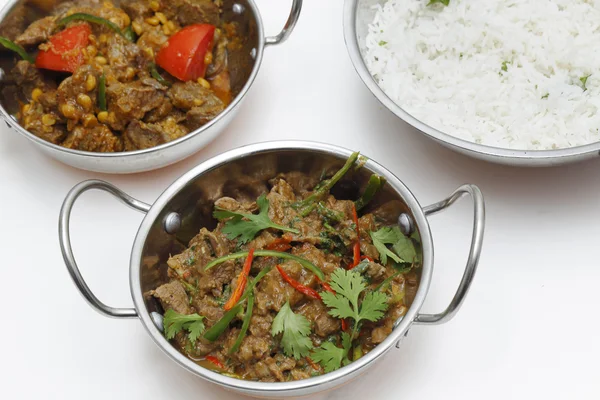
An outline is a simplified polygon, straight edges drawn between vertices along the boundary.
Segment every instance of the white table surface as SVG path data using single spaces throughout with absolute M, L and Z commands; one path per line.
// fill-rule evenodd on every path
M 229 399 L 240 398 L 184 371 L 161 352 L 137 320 L 113 320 L 100 316 L 86 304 L 72 283 L 63 264 L 57 240 L 58 211 L 65 194 L 75 184 L 90 177 L 108 180 L 142 201 L 152 202 L 172 181 L 192 167 L 217 154 L 243 144 L 276 139 L 308 139 L 338 144 L 359 150 L 389 168 L 409 186 L 422 204 L 438 201 L 464 182 L 479 184 L 487 200 L 487 228 L 480 266 L 467 300 L 455 319 L 442 326 L 414 327 L 400 349 L 395 349 L 365 376 L 333 392 L 317 396 L 313 399 L 416 399 L 599 398 L 600 321 L 596 314 L 599 301 L 600 161 L 549 169 L 518 169 L 484 163 L 455 154 L 426 139 L 385 110 L 366 89 L 351 66 L 342 38 L 342 0 L 306 1 L 295 32 L 285 45 L 266 50 L 262 68 L 236 120 L 213 144 L 183 162 L 159 171 L 127 176 L 109 176 L 76 170 L 40 155 L 28 140 L 0 124 L 0 179 L 3 317 L 0 338 L 2 345 L 0 368 L 1 399 Z M 85 278 L 100 299 L 115 307 L 132 304 L 128 287 L 128 259 L 135 232 L 142 217 L 102 193 L 90 192 L 76 206 L 72 220 L 73 244 Z M 472 217 L 470 203 L 464 199 L 459 205 L 431 219 L 436 255 L 433 283 L 422 311 L 438 312 L 447 305 L 462 274 L 468 248 Z M 268 33 L 275 34 L 287 15 L 289 1 L 259 0 Z

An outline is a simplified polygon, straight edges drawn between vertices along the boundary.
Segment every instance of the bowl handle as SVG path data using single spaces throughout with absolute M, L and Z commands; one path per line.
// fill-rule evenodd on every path
M 125 204 L 134 209 L 144 213 L 148 212 L 150 205 L 137 200 L 123 192 L 114 186 L 106 182 L 99 180 L 87 180 L 73 187 L 64 200 L 60 213 L 59 222 L 59 239 L 63 258 L 72 279 L 82 295 L 91 307 L 103 315 L 116 318 L 133 318 L 138 317 L 137 311 L 133 308 L 114 308 L 106 305 L 97 298 L 90 289 L 83 278 L 75 261 L 71 245 L 69 224 L 71 211 L 76 200 L 83 193 L 91 189 L 98 189 L 108 192 Z
M 477 268 L 482 248 L 485 220 L 485 209 L 483 196 L 480 190 L 477 186 L 471 184 L 467 184 L 458 188 L 446 199 L 434 204 L 428 206 L 423 209 L 426 216 L 435 214 L 449 207 L 462 196 L 467 194 L 471 196 L 474 204 L 474 217 L 472 239 L 468 258 L 464 274 L 457 290 L 452 300 L 449 305 L 443 312 L 436 314 L 418 314 L 413 323 L 420 324 L 439 324 L 447 322 L 453 318 L 463 303 L 472 281 Z
M 299 18 L 300 13 L 302 6 L 302 0 L 293 0 L 293 2 L 290 14 L 282 31 L 276 36 L 269 36 L 265 38 L 265 46 L 274 45 L 280 44 L 287 40 L 289 36 L 292 32 Z

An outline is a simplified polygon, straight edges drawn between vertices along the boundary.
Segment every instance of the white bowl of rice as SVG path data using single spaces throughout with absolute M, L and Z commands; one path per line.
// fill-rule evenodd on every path
M 507 164 L 532 166 L 553 165 L 597 157 L 600 151 L 600 0 L 360 0 L 346 0 L 344 15 L 344 34 L 351 59 L 361 78 L 378 99 L 395 114 L 432 138 L 453 149 L 478 158 Z

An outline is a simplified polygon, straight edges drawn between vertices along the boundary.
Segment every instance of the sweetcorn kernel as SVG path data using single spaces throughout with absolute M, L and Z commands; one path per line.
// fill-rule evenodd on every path
M 163 33 L 168 36 L 172 33 L 171 32 L 168 26 L 169 25 L 163 25 L 162 28 Z
M 194 99 L 193 102 L 195 106 L 200 106 L 205 103 L 204 102 L 202 99 Z
M 173 21 L 168 21 L 166 25 L 168 27 L 171 32 L 174 32 L 178 29 Z
M 123 14 L 123 22 L 125 26 L 129 26 L 131 22 L 131 20 L 128 14 L 124 13 Z
M 31 107 L 31 105 L 29 104 L 25 104 L 22 109 L 22 113 L 25 114 L 30 111 Z
M 213 60 L 213 56 L 212 52 L 207 52 L 204 58 L 204 63 L 207 65 L 211 64 Z
M 138 36 L 142 34 L 143 32 L 143 28 L 141 24 L 135 21 L 131 24 L 134 31 Z
M 93 46 L 89 45 L 91 46 L 87 46 L 86 50 L 89 57 L 95 57 L 97 53 L 97 48 Z
M 76 117 L 76 110 L 74 106 L 70 104 L 65 104 L 61 107 L 61 111 L 63 115 L 67 118 L 71 119 L 75 119 Z
M 160 12 L 156 12 L 155 15 L 155 17 L 159 20 L 162 25 L 163 23 L 163 25 L 167 23 L 167 19 L 164 13 Z
M 37 101 L 39 97 L 43 94 L 43 91 L 41 89 L 37 88 L 35 88 L 32 92 L 31 96 L 34 101 Z
M 197 82 L 205 88 L 208 89 L 210 89 L 210 83 L 205 79 L 201 77 L 197 79 Z
M 158 1 L 154 0 L 152 0 L 150 3 L 150 7 L 153 11 L 157 11 L 160 7 L 160 3 Z
M 97 118 L 101 123 L 105 123 L 108 121 L 109 117 L 109 115 L 107 111 L 101 111 L 100 113 L 99 111 Z
M 160 22 L 158 18 L 154 16 L 155 17 L 152 17 L 146 18 L 145 22 L 151 25 L 156 26 L 160 23 L 158 22 Z
M 95 59 L 96 63 L 100 64 L 101 65 L 106 65 L 108 62 L 105 57 L 101 56 L 96 56 Z
M 154 58 L 154 52 L 152 48 L 150 47 L 146 47 L 144 50 L 144 52 L 149 56 L 147 57 Z
M 88 95 L 81 93 L 77 96 L 77 103 L 83 107 L 84 109 L 88 110 L 90 109 L 92 105 L 92 101 L 90 97 Z
M 95 76 L 90 74 L 87 77 L 85 85 L 86 85 L 86 89 L 87 91 L 91 91 L 95 89 L 97 82 Z
M 86 114 L 83 118 L 83 123 L 84 127 L 92 127 L 97 125 L 98 121 L 94 115 L 92 114 Z
M 41 119 L 43 125 L 50 126 L 54 125 L 56 122 L 56 120 L 54 116 L 50 114 L 44 114 Z

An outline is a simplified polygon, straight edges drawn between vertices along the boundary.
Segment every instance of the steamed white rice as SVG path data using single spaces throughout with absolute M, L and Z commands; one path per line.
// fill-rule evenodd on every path
M 440 4 L 427 6 L 429 0 L 390 0 L 377 9 L 366 40 L 366 60 L 369 70 L 389 97 L 419 120 L 448 134 L 481 144 L 516 149 L 548 149 L 565 148 L 600 141 L 600 0 L 451 0 L 447 8 Z

